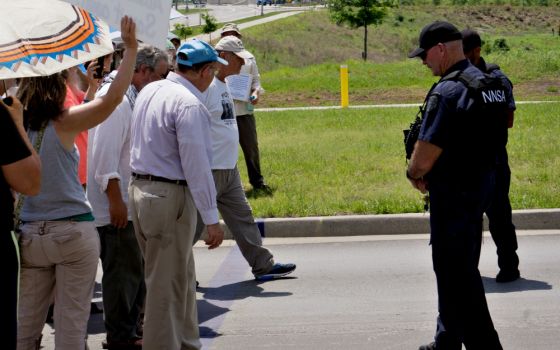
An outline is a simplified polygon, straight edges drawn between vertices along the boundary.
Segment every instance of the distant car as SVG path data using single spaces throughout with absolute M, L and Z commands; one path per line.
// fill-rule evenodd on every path
M 257 3 L 255 3 L 259 6 L 264 5 L 272 5 L 272 0 L 257 0 Z

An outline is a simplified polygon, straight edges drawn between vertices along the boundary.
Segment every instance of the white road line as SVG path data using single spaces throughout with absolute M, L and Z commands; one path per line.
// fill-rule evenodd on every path
M 318 110 L 339 109 L 343 108 L 340 106 L 310 106 L 306 107 L 287 107 L 283 108 L 279 107 L 267 108 L 256 108 L 255 111 L 260 112 L 291 111 L 306 110 Z M 421 105 L 421 103 L 413 104 L 387 104 L 365 105 L 357 105 L 347 107 L 350 109 L 363 109 L 386 108 L 406 108 L 417 107 Z M 560 101 L 516 101 L 516 105 L 531 104 L 539 104 L 560 103 Z

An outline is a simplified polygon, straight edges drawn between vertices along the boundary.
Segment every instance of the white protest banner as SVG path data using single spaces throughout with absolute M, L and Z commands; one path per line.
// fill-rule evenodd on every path
M 165 50 L 166 44 L 166 40 L 169 29 L 169 20 L 172 0 L 62 0 L 81 7 L 86 10 L 99 17 L 114 28 L 120 30 L 120 20 L 125 15 L 132 17 L 136 23 L 137 27 L 137 39 Z

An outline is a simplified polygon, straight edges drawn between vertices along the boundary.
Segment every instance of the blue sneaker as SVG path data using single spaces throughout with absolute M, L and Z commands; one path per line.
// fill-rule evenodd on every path
M 269 272 L 259 275 L 255 275 L 255 279 L 260 281 L 264 281 L 269 280 L 280 278 L 287 275 L 291 273 L 296 269 L 296 265 L 289 263 L 287 264 L 275 263 Z

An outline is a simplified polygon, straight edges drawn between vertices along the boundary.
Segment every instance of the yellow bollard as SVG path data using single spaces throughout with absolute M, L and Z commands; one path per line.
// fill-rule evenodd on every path
M 341 93 L 341 108 L 345 108 L 349 106 L 348 77 L 348 66 L 346 65 L 341 65 L 340 67 L 340 71 Z

